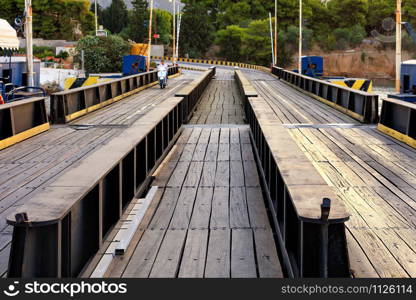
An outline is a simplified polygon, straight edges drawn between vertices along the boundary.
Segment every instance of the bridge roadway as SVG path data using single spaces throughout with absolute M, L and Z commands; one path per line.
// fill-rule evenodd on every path
M 116 256 L 105 274 L 110 277 L 186 277 L 212 278 L 235 277 L 283 277 L 275 242 L 266 209 L 251 143 L 248 126 L 244 124 L 243 103 L 236 83 L 233 79 L 233 71 L 221 70 L 208 86 L 203 94 L 190 122 L 185 128 L 174 147 L 154 176 L 153 186 L 158 187 L 158 192 L 134 236 L 133 241 L 122 258 Z M 107 241 L 108 248 L 101 253 L 112 257 L 111 245 L 118 242 L 114 234 L 109 234 Z M 127 209 L 123 219 L 127 220 L 130 213 Z M 106 260 L 99 253 L 95 259 Z
M 230 68 L 217 67 L 217 79 L 211 82 L 189 124 L 158 172 L 153 184 L 160 187 L 156 198 L 133 240 L 133 245 L 124 259 L 116 259 L 108 275 L 117 277 L 214 276 L 281 276 L 280 269 L 259 185 L 248 135 L 248 129 L 242 122 L 243 113 Z M 378 132 L 373 125 L 363 125 L 334 109 L 295 90 L 271 75 L 256 71 L 242 70 L 262 97 L 269 105 L 305 154 L 336 194 L 345 204 L 352 218 L 346 223 L 351 273 L 355 277 L 416 277 L 416 188 L 416 150 Z M 156 95 L 162 95 L 158 89 L 150 89 L 66 126 L 56 127 L 49 132 L 0 152 L 1 178 L 0 188 L 1 202 L 0 270 L 5 273 L 11 230 L 3 221 L 9 209 L 22 204 L 41 188 L 42 184 L 106 141 L 151 107 Z M 181 77 L 171 82 L 170 89 L 187 81 Z M 141 105 L 127 107 L 127 103 L 136 102 Z
M 244 73 L 273 110 L 280 121 L 286 128 L 328 184 L 345 204 L 352 218 L 346 223 L 348 246 L 352 275 L 356 277 L 416 277 L 416 150 L 377 131 L 374 125 L 364 125 L 318 101 L 292 88 L 270 75 L 256 71 L 244 71 Z
M 49 182 L 53 180 L 74 164 L 95 151 L 99 147 L 117 136 L 142 116 L 157 106 L 161 102 L 171 96 L 187 83 L 200 74 L 199 72 L 186 72 L 181 77 L 170 79 L 169 85 L 165 90 L 161 91 L 158 86 L 147 89 L 135 95 L 76 120 L 67 125 L 54 125 L 51 130 L 15 145 L 0 152 L 0 276 L 5 276 L 8 262 L 12 232 L 12 227 L 6 224 L 6 217 L 18 207 L 24 204 L 45 186 Z

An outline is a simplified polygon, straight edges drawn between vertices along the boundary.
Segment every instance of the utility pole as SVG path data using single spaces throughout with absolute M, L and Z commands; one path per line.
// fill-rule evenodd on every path
M 97 4 L 97 0 L 95 0 L 95 29 L 96 35 L 97 37 L 98 29 L 98 13 Z
M 176 42 L 176 58 L 180 57 L 179 56 L 179 42 L 181 26 L 182 16 L 182 14 L 179 14 L 178 19 L 177 37 Z M 179 9 L 178 10 L 179 12 Z
M 147 72 L 151 71 L 150 70 L 151 51 L 152 35 L 152 28 L 153 14 L 154 0 L 151 0 L 150 14 L 149 27 L 149 33 L 148 37 L 149 39 L 148 44 L 148 48 L 147 65 Z
M 25 0 L 25 14 L 26 22 L 25 27 L 26 43 L 27 75 L 27 85 L 33 87 L 34 85 L 33 59 L 33 43 L 32 20 L 32 1 L 30 0 Z
M 173 0 L 173 63 L 175 66 L 176 60 L 176 0 Z
M 274 49 L 275 65 L 277 65 L 277 40 L 278 36 L 277 29 L 277 0 L 275 0 L 275 34 Z
M 298 70 L 299 74 L 302 74 L 302 38 L 303 40 L 302 31 L 302 25 L 303 21 L 302 14 L 302 0 L 299 0 L 299 53 Z
M 401 82 L 400 84 L 401 70 L 401 56 L 402 40 L 401 42 L 402 34 L 402 19 L 401 10 L 402 0 L 396 0 L 397 2 L 396 19 L 396 77 L 395 82 L 396 92 L 400 93 Z
M 271 42 L 272 58 L 272 64 L 275 65 L 274 47 L 273 34 L 272 17 L 271 13 L 269 12 L 270 28 L 270 36 Z

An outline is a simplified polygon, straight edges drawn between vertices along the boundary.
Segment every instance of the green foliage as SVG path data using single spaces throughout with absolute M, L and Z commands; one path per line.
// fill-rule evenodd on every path
M 154 9 L 153 26 L 153 33 L 156 33 L 160 35 L 160 38 L 158 39 L 158 43 L 167 44 L 169 44 L 171 39 L 172 32 L 172 28 L 173 16 L 169 12 L 162 10 L 156 9 L 155 11 Z
M 68 58 L 69 57 L 69 53 L 66 51 L 60 51 L 56 57 L 64 60 Z
M 215 36 L 213 24 L 210 22 L 211 18 L 207 12 L 208 7 L 204 1 L 191 0 L 187 0 L 183 12 L 181 29 L 180 50 L 182 54 L 187 54 L 191 57 L 200 57 L 204 55 L 214 40 Z
M 84 50 L 85 68 L 87 73 L 121 72 L 122 60 L 123 56 L 129 53 L 130 45 L 120 37 L 115 35 L 110 35 L 106 37 L 87 36 L 78 41 L 77 48 L 76 47 L 77 53 L 76 60 L 79 62 L 81 58 L 81 51 Z
M 243 43 L 243 36 L 246 30 L 236 25 L 231 25 L 226 27 L 226 29 L 219 30 L 216 35 L 215 43 L 221 47 L 220 54 L 221 56 L 233 61 L 239 61 L 241 54 L 241 50 Z
M 129 12 L 129 24 L 125 31 L 128 38 L 136 42 L 144 42 L 148 37 L 148 24 L 149 14 L 147 8 L 148 8 L 148 4 L 146 0 L 135 0 L 132 2 L 133 10 Z
M 33 27 L 34 37 L 49 39 L 59 39 L 74 40 L 94 29 L 94 16 L 89 10 L 90 5 L 88 0 L 37 0 L 32 2 L 33 8 Z M 24 8 L 24 0 L 0 0 L 0 18 L 6 19 L 12 24 L 16 16 L 23 16 Z
M 116 34 L 121 32 L 128 24 L 128 12 L 126 4 L 123 0 L 113 0 L 110 6 L 103 10 L 102 15 L 102 21 L 105 28 L 111 32 Z

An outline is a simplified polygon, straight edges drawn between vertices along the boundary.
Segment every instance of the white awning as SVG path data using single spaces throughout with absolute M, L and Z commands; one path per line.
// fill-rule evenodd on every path
M 19 43 L 15 29 L 5 20 L 4 19 L 0 19 L 0 49 L 18 49 L 19 47 Z

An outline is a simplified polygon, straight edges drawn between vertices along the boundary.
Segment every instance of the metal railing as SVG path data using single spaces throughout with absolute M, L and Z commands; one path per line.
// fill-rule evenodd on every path
M 73 89 L 52 94 L 51 97 L 51 119 L 52 123 L 59 124 L 66 123 L 79 117 L 127 97 L 152 84 L 158 83 L 157 71 L 151 71 L 114 80 L 89 86 Z M 178 67 L 169 67 L 168 76 L 179 73 Z
M 380 131 L 413 147 L 416 148 L 416 104 L 399 100 L 393 99 L 383 99 L 382 109 L 379 123 L 377 127 Z
M 245 113 L 247 121 L 250 125 L 252 138 L 256 155 L 265 187 L 270 209 L 278 239 L 283 256 L 284 265 L 290 277 L 349 277 L 349 266 L 344 223 L 350 218 L 344 205 L 333 193 L 330 188 L 280 122 L 274 112 L 265 100 L 255 94 L 254 89 L 242 73 L 237 71 L 236 78 L 242 92 L 246 97 Z
M 282 80 L 305 93 L 305 92 L 314 98 L 338 110 L 363 123 L 378 123 L 378 106 L 379 96 L 375 94 L 361 91 L 333 84 L 327 81 L 303 75 L 276 67 L 272 67 L 272 73 Z
M 49 129 L 49 125 L 44 96 L 37 98 L 32 98 L 4 104 L 0 105 L 0 150 L 5 148 L 30 137 L 45 131 Z

